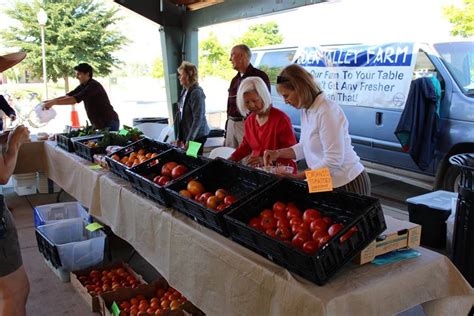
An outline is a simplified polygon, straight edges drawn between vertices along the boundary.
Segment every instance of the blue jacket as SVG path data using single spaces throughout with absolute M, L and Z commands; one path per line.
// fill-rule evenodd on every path
M 208 136 L 209 130 L 205 114 L 205 95 L 201 87 L 197 84 L 196 84 L 189 88 L 184 101 L 183 112 L 178 124 L 178 135 L 177 139 L 186 142 Z
M 396 135 L 403 147 L 404 151 L 408 152 L 414 161 L 421 170 L 426 170 L 429 166 L 434 156 L 435 145 L 440 132 L 440 126 L 439 117 L 437 111 L 437 96 L 435 88 L 431 79 L 427 77 L 423 77 L 412 81 L 406 104 L 395 132 Z

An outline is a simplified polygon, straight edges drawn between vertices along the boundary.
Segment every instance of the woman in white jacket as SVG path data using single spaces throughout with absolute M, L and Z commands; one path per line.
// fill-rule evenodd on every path
M 287 103 L 296 108 L 301 110 L 301 134 L 299 143 L 291 147 L 275 150 L 267 150 L 264 154 L 264 164 L 270 164 L 278 158 L 283 158 L 300 160 L 304 158 L 310 169 L 329 168 L 334 188 L 363 195 L 371 195 L 370 179 L 353 148 L 348 131 L 348 122 L 340 106 L 327 98 L 315 81 L 311 74 L 295 63 L 284 68 L 277 78 L 277 90 Z M 304 171 L 294 175 L 286 174 L 284 175 L 305 179 Z

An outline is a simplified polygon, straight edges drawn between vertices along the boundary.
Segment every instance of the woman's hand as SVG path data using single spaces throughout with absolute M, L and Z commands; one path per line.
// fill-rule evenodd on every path
M 250 156 L 247 160 L 247 165 L 253 167 L 258 167 L 263 166 L 263 158 L 259 156 Z
M 27 127 L 26 127 L 22 125 L 18 125 L 8 136 L 8 146 L 18 146 L 18 147 L 22 144 L 30 141 L 30 133 Z
M 267 166 L 272 165 L 273 161 L 277 160 L 279 157 L 279 151 L 277 150 L 266 150 L 263 155 L 263 160 L 264 166 Z

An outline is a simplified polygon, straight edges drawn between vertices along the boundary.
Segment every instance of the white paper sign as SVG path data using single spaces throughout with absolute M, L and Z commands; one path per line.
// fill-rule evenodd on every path
M 342 105 L 367 106 L 379 106 L 387 108 L 403 108 L 406 101 L 412 78 L 418 49 L 414 43 L 391 43 L 380 45 L 360 45 L 332 48 L 317 46 L 309 46 L 299 47 L 293 61 L 302 66 L 311 73 L 326 94 L 328 98 Z

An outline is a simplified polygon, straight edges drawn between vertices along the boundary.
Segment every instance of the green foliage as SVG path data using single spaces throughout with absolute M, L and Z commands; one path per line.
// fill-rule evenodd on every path
M 267 23 L 257 24 L 249 27 L 249 28 L 240 38 L 236 39 L 235 44 L 244 44 L 251 48 L 273 45 L 281 44 L 283 41 L 283 37 L 280 33 L 279 27 L 277 23 L 273 21 Z
M 450 33 L 455 36 L 459 35 L 466 38 L 474 35 L 474 0 L 464 0 L 462 9 L 454 6 L 455 5 L 448 6 L 444 8 L 444 13 L 445 15 L 453 26 L 453 28 Z
M 163 60 L 159 57 L 157 57 L 153 62 L 151 73 L 151 76 L 154 78 L 163 78 L 164 76 L 164 71 Z
M 228 80 L 235 76 L 235 70 L 233 70 L 229 60 L 230 54 L 231 46 L 227 47 L 223 46 L 219 41 L 217 37 L 214 33 L 210 33 L 208 38 L 200 42 L 199 49 L 199 71 L 201 77 L 210 76 L 216 76 Z M 249 27 L 249 29 L 240 37 L 235 40 L 233 44 L 245 44 L 251 48 L 263 46 L 282 44 L 283 40 L 283 36 L 279 32 L 279 26 L 275 21 L 262 24 L 257 24 Z
M 31 72 L 32 76 L 38 78 L 42 76 L 41 34 L 36 15 L 42 6 L 49 17 L 45 27 L 46 61 L 48 78 L 56 82 L 60 78 L 66 78 L 74 75 L 73 67 L 81 62 L 88 62 L 95 70 L 95 74 L 105 76 L 111 72 L 113 67 L 121 62 L 112 54 L 126 44 L 128 40 L 112 27 L 121 18 L 116 15 L 118 9 L 110 9 L 105 7 L 103 1 L 89 0 L 70 0 L 66 1 L 54 0 L 47 0 L 43 1 L 37 0 L 27 1 L 15 0 L 10 7 L 5 9 L 6 15 L 19 22 L 0 33 L 5 45 L 20 48 L 29 55 L 22 64 Z
M 219 41 L 214 33 L 210 33 L 209 37 L 201 42 L 199 46 L 199 71 L 200 77 L 213 76 L 220 77 L 224 79 L 229 80 L 235 75 L 235 71 L 232 68 L 230 61 L 229 62 L 230 50 L 231 48 L 224 47 Z

